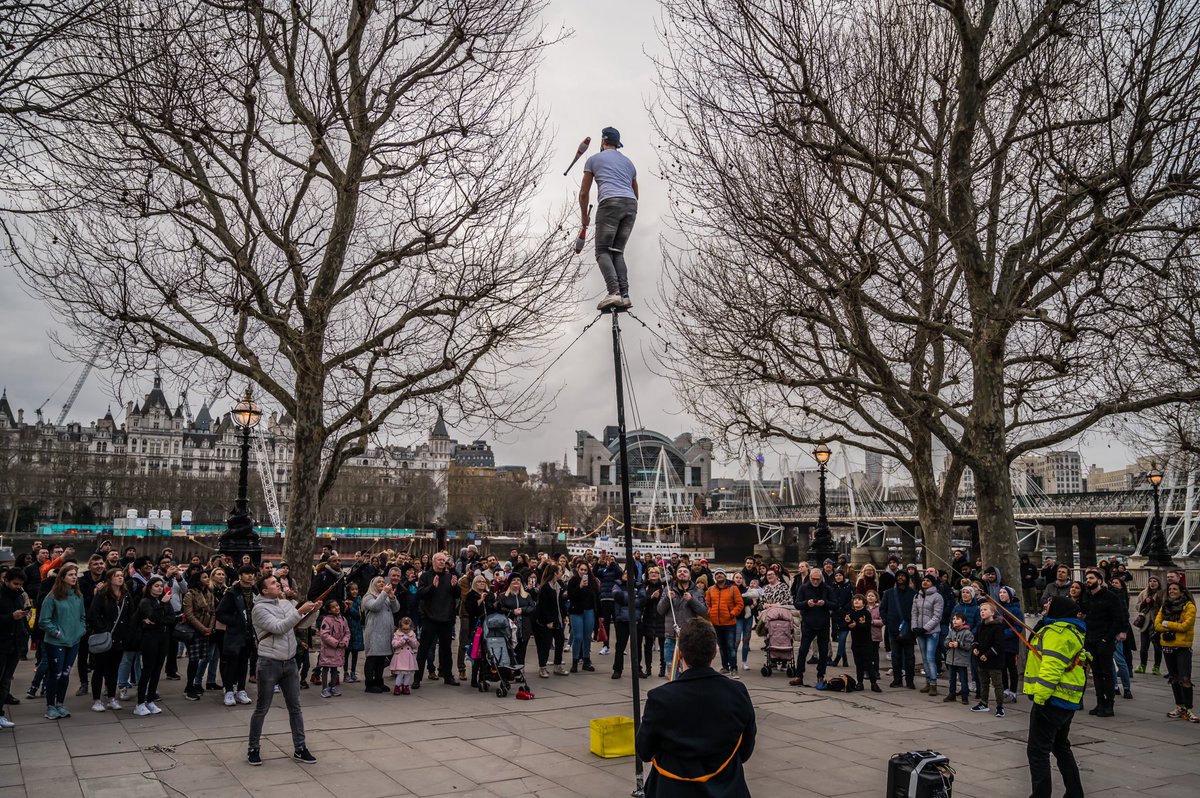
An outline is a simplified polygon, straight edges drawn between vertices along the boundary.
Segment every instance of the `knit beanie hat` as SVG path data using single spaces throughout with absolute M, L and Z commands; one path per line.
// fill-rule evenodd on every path
M 1078 605 L 1070 598 L 1063 596 L 1056 596 L 1051 599 L 1046 617 L 1052 619 L 1075 618 L 1079 611 Z

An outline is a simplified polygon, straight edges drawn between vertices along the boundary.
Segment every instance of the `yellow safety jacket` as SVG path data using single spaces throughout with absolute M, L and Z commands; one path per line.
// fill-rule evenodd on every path
M 1076 619 L 1058 619 L 1049 623 L 1036 632 L 1030 640 L 1031 655 L 1026 661 L 1023 693 L 1031 696 L 1036 704 L 1046 704 L 1072 710 L 1080 710 L 1086 686 L 1086 665 L 1092 658 L 1084 648 L 1085 623 Z

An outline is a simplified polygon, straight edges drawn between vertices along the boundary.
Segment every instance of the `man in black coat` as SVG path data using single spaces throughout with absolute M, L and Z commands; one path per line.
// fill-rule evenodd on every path
M 725 678 L 710 667 L 718 646 L 715 630 L 707 619 L 696 617 L 685 622 L 679 632 L 677 644 L 680 655 L 682 672 L 675 680 L 649 691 L 636 742 L 638 758 L 651 764 L 644 791 L 647 798 L 683 798 L 692 796 L 710 798 L 741 798 L 750 796 L 742 765 L 752 756 L 756 734 L 754 709 L 746 687 L 739 681 Z
M 431 568 L 423 573 L 419 579 L 416 594 L 419 604 L 422 623 L 416 660 L 420 666 L 426 663 L 430 648 L 436 643 L 438 647 L 439 671 L 446 685 L 457 686 L 460 682 L 454 678 L 452 669 L 452 638 L 457 612 L 457 605 L 460 594 L 457 577 L 453 569 L 448 566 L 448 557 L 439 551 L 433 556 Z M 419 667 L 414 676 L 412 689 L 420 688 L 423 667 Z
M 835 602 L 832 592 L 825 582 L 823 570 L 811 569 L 803 582 L 797 581 L 793 591 L 794 605 L 802 616 L 800 649 L 796 657 L 796 677 L 788 683 L 794 686 L 803 686 L 806 658 L 814 640 L 817 646 L 817 680 L 819 689 L 825 680 L 825 672 L 829 661 L 830 629 L 831 611 Z
M 1088 713 L 1100 717 L 1112 717 L 1114 713 L 1114 653 L 1116 645 L 1125 638 L 1125 628 L 1126 610 L 1122 609 L 1120 597 L 1107 587 L 1103 572 L 1093 568 L 1086 572 L 1086 588 L 1089 594 L 1086 624 L 1085 649 L 1092 654 L 1092 673 L 1098 705 Z

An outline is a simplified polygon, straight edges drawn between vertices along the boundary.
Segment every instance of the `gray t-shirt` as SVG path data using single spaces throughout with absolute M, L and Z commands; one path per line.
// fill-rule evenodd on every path
M 636 176 L 636 169 L 631 160 L 615 149 L 605 149 L 587 159 L 584 168 L 584 173 L 592 173 L 598 188 L 598 203 L 611 198 L 622 198 L 637 199 L 631 185 Z

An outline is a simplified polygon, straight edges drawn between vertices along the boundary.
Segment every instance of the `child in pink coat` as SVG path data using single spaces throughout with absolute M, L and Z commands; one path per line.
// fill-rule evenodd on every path
M 393 655 L 389 667 L 390 671 L 396 677 L 393 695 L 410 695 L 413 678 L 418 666 L 415 654 L 418 648 L 418 640 L 414 630 L 412 620 L 407 617 L 402 617 L 393 635 L 392 641 Z
M 350 640 L 350 628 L 347 619 L 341 615 L 341 603 L 334 598 L 326 602 L 326 613 L 320 625 L 320 634 L 322 646 L 319 655 L 317 665 L 321 673 L 322 697 L 340 696 L 338 670 L 345 661 L 346 650 Z

